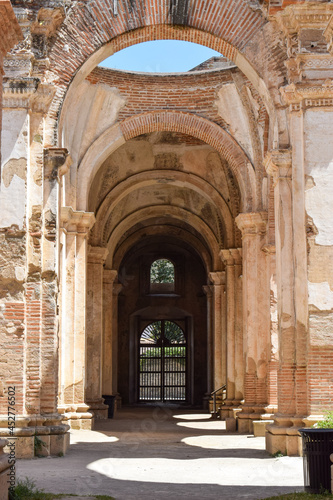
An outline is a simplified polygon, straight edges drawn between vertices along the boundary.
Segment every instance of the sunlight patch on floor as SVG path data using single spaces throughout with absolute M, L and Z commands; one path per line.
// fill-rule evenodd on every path
M 188 420 L 206 420 L 211 419 L 211 415 L 207 413 L 208 414 L 185 414 L 177 415 L 179 414 L 173 415 L 173 418 L 177 419 Z
M 224 421 L 218 420 L 211 420 L 213 421 L 193 422 L 177 422 L 177 426 L 184 427 L 192 429 L 211 430 L 216 430 L 225 431 L 226 429 L 226 425 Z
M 186 484 L 205 484 L 255 486 L 253 485 L 263 486 L 274 484 L 277 478 L 285 477 L 285 486 L 299 485 L 299 478 L 295 479 L 289 472 L 288 463 L 284 463 L 277 460 L 272 460 L 268 468 L 262 469 L 259 465 L 261 460 L 249 459 L 248 465 L 242 474 L 239 465 L 240 458 L 204 458 L 179 460 L 153 457 L 155 458 L 109 458 L 97 460 L 86 467 L 90 470 L 97 472 L 109 478 L 126 481 L 135 481 L 153 483 Z
M 89 430 L 77 430 L 71 429 L 70 434 L 70 444 L 76 444 L 84 442 L 87 443 L 100 443 L 115 442 L 120 440 L 117 437 L 113 436 L 108 436 L 103 433 Z

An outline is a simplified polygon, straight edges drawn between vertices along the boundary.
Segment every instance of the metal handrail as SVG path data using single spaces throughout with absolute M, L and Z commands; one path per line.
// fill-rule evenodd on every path
M 226 389 L 226 384 L 224 384 L 224 385 L 217 389 L 211 392 L 211 396 L 213 397 L 213 414 L 216 414 L 216 395 L 219 391 L 223 390 L 222 391 Z

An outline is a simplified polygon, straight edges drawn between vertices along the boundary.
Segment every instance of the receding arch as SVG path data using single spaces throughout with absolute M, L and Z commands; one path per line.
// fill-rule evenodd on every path
M 120 201 L 132 192 L 148 186 L 158 184 L 162 182 L 164 186 L 168 185 L 180 187 L 195 191 L 208 201 L 215 205 L 216 209 L 221 213 L 221 220 L 224 230 L 227 247 L 232 247 L 234 239 L 234 227 L 233 218 L 228 205 L 220 193 L 213 186 L 203 179 L 194 174 L 171 170 L 152 170 L 141 172 L 133 175 L 118 184 L 104 199 L 97 211 L 96 216 L 96 222 L 92 232 L 92 238 L 94 241 L 94 235 L 101 235 L 103 231 L 103 225 L 112 211 Z
M 178 243 L 185 242 L 191 246 L 192 251 L 193 248 L 204 264 L 207 274 L 213 270 L 212 261 L 212 257 L 210 249 L 201 241 L 200 237 L 201 235 L 190 232 L 188 228 L 188 224 L 180 226 L 181 225 L 174 225 L 170 222 L 166 222 L 163 226 L 163 231 L 159 234 L 178 241 Z M 151 237 L 159 236 L 154 218 L 152 221 L 146 220 L 144 227 L 140 227 L 136 229 L 122 241 L 117 246 L 115 250 L 113 263 L 114 269 L 119 269 L 121 263 L 125 256 L 131 249 L 135 247 L 142 238 L 148 239 Z
M 146 219 L 157 218 L 170 217 L 176 220 L 185 221 L 190 225 L 196 228 L 198 232 L 202 235 L 208 246 L 211 250 L 213 261 L 213 266 L 218 268 L 220 260 L 219 254 L 220 246 L 215 234 L 213 233 L 211 229 L 200 217 L 185 209 L 168 205 L 158 205 L 143 208 L 135 212 L 128 215 L 113 229 L 108 238 L 108 245 L 107 245 L 109 252 L 106 262 L 106 266 L 109 268 L 113 268 L 113 258 L 118 243 L 122 235 L 131 227 L 141 221 L 145 221 Z
M 241 211 L 248 211 L 253 209 L 253 204 L 256 199 L 256 186 L 255 173 L 250 161 L 242 149 L 231 135 L 213 122 L 190 113 L 169 111 L 158 111 L 136 115 L 125 120 L 119 124 L 114 125 L 104 132 L 90 147 L 79 165 L 78 180 L 77 204 L 79 210 L 87 210 L 89 188 L 98 170 L 107 157 L 128 140 L 145 133 L 160 131 L 180 132 L 198 138 L 213 147 L 228 161 L 238 183 L 241 194 Z
M 50 54 L 51 65 L 54 73 L 49 75 L 52 80 L 56 79 L 60 85 L 50 111 L 50 119 L 57 120 L 68 89 L 67 99 L 95 66 L 114 53 L 133 44 L 152 40 L 169 39 L 188 41 L 204 45 L 220 52 L 233 61 L 252 83 L 261 95 L 272 119 L 276 122 L 273 100 L 261 75 L 264 74 L 262 64 L 265 59 L 271 59 L 273 64 L 271 70 L 276 72 L 276 81 L 283 82 L 285 69 L 282 60 L 273 56 L 275 48 L 270 36 L 264 36 L 263 29 L 269 24 L 260 11 L 255 11 L 245 2 L 238 0 L 238 5 L 230 8 L 229 3 L 213 0 L 207 5 L 206 0 L 198 0 L 198 5 L 182 23 L 174 22 L 174 16 L 170 14 L 169 0 L 162 0 L 157 4 L 144 0 L 134 7 L 140 14 L 134 17 L 129 14 L 133 9 L 133 3 L 128 0 L 123 1 L 124 9 L 116 16 L 112 15 L 113 9 L 113 0 L 104 0 L 96 3 L 95 9 L 91 9 L 88 4 L 79 3 L 71 9 L 61 29 Z M 259 59 L 254 52 L 247 51 L 248 43 L 256 38 L 266 55 Z M 197 16 L 201 9 L 205 11 L 205 16 Z M 101 14 L 106 10 L 110 12 L 110 17 Z M 94 25 L 95 33 L 91 32 L 90 24 Z M 99 15 L 106 22 L 100 23 Z M 82 48 L 82 36 L 86 42 Z M 277 91 L 273 96 L 277 99 Z

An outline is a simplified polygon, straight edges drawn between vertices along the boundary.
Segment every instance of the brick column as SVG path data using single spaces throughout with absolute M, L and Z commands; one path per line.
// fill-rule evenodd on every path
M 297 324 L 298 311 L 296 290 L 299 273 L 303 270 L 297 268 L 297 262 L 302 256 L 301 248 L 304 241 L 304 235 L 300 234 L 299 229 L 304 228 L 304 204 L 303 213 L 299 211 L 299 206 L 304 198 L 300 192 L 297 180 L 298 173 L 294 181 L 293 156 L 290 150 L 282 150 L 269 152 L 265 160 L 265 166 L 268 173 L 274 177 L 274 193 L 276 232 L 276 260 L 277 282 L 278 313 L 279 353 L 278 388 L 278 413 L 275 417 L 275 424 L 268 427 L 266 438 L 268 451 L 273 453 L 279 449 L 285 451 L 290 455 L 298 454 L 298 444 L 297 427 L 302 426 L 302 417 L 296 417 L 300 413 L 306 413 L 306 368 L 306 338 L 301 324 Z M 299 299 L 304 294 L 304 290 L 299 290 Z M 298 243 L 294 240 L 299 237 Z
M 60 377 L 59 412 L 63 414 L 65 419 L 75 428 L 92 428 L 92 415 L 89 411 L 89 407 L 86 403 L 86 376 L 85 372 L 86 362 L 86 301 L 87 279 L 87 236 L 95 220 L 93 213 L 75 211 L 70 207 L 63 207 L 61 211 L 62 229 L 62 264 L 61 285 L 62 289 L 61 300 L 60 358 Z
M 86 402 L 96 418 L 107 418 L 107 406 L 103 404 L 102 393 L 102 365 L 103 355 L 102 356 L 103 342 L 103 266 L 108 253 L 107 248 L 97 247 L 89 247 L 88 259 L 87 282 L 87 315 L 86 319 L 87 339 L 86 394 Z
M 243 213 L 236 218 L 236 223 L 242 232 L 243 280 L 243 323 L 245 366 L 244 397 L 245 401 L 241 413 L 238 413 L 238 428 L 240 432 L 252 432 L 253 428 L 252 421 L 260 418 L 268 402 L 267 385 L 267 372 L 270 353 L 269 295 L 269 285 L 266 260 L 262 248 L 266 241 L 267 212 Z

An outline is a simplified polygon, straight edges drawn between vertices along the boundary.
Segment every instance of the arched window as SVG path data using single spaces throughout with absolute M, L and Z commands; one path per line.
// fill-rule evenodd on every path
M 170 260 L 164 259 L 158 259 L 153 262 L 150 268 L 150 284 L 168 284 L 169 286 L 167 289 L 172 288 L 174 290 L 175 276 L 175 269 L 173 264 Z M 172 287 L 169 285 L 174 285 Z

